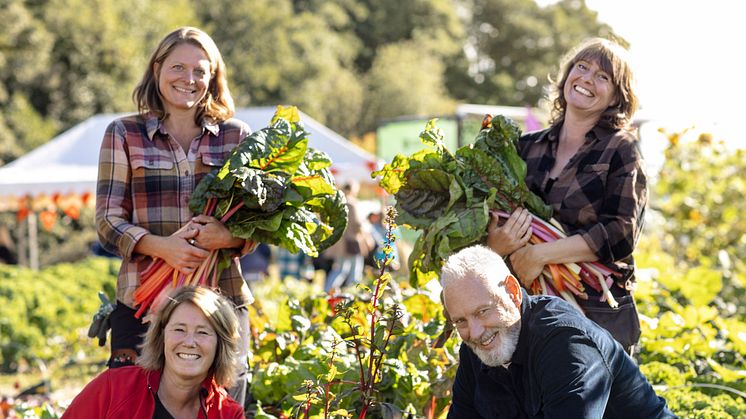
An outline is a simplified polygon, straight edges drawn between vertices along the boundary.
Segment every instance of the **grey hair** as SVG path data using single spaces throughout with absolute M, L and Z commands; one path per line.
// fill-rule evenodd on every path
M 440 279 L 441 285 L 444 289 L 451 286 L 456 286 L 462 281 L 466 279 L 474 279 L 479 280 L 487 285 L 489 290 L 497 295 L 503 296 L 507 297 L 507 291 L 504 286 L 506 277 L 511 274 L 502 258 L 488 247 L 481 245 L 477 245 L 465 248 L 450 256 L 441 270 Z

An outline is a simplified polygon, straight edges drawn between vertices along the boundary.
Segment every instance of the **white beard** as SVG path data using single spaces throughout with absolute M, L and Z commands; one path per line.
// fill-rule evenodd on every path
M 474 339 L 465 342 L 485 365 L 492 367 L 504 365 L 510 362 L 517 346 L 521 325 L 520 321 L 505 329 L 491 329 L 484 332 L 478 339 Z M 495 333 L 499 334 L 494 338 L 499 340 L 498 344 L 492 349 L 483 349 L 479 343 Z

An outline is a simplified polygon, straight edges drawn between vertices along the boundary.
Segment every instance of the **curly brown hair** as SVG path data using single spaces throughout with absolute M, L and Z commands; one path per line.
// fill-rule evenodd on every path
M 578 61 L 596 62 L 607 73 L 611 76 L 616 94 L 617 101 L 603 112 L 598 123 L 609 128 L 621 129 L 627 127 L 631 121 L 638 106 L 638 98 L 633 89 L 634 81 L 634 76 L 629 63 L 627 50 L 615 42 L 600 38 L 592 38 L 582 43 L 567 54 L 561 66 L 554 86 L 556 97 L 553 102 L 550 124 L 559 125 L 564 121 L 567 104 L 563 89 L 570 72 Z

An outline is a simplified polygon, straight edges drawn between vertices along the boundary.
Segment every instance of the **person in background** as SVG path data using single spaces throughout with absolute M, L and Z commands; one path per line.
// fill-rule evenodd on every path
M 140 283 L 140 274 L 154 258 L 160 258 L 181 273 L 190 274 L 216 249 L 232 249 L 237 256 L 248 252 L 252 243 L 235 237 L 218 219 L 204 215 L 194 215 L 188 207 L 189 198 L 200 180 L 213 169 L 222 165 L 236 145 L 251 132 L 244 122 L 233 119 L 234 105 L 226 80 L 226 69 L 217 46 L 207 34 L 197 28 L 182 27 L 166 35 L 152 54 L 143 77 L 132 93 L 139 112 L 113 121 L 106 130 L 100 151 L 96 206 L 96 223 L 99 239 L 104 249 L 123 258 L 117 281 L 116 308 L 111 315 L 111 368 L 134 364 L 146 325 L 135 317 L 133 295 Z M 243 405 L 247 386 L 249 334 L 247 305 L 254 300 L 239 270 L 237 263 L 224 271 L 218 282 L 219 291 L 234 302 L 242 336 L 242 374 L 231 393 Z
M 463 342 L 460 347 L 459 362 L 453 387 L 453 401 L 448 414 L 449 419 L 541 417 L 552 418 L 675 418 L 664 400 L 657 395 L 632 359 L 610 333 L 585 317 L 569 303 L 556 296 L 529 296 L 512 275 L 500 256 L 484 246 L 478 245 L 463 249 L 448 258 L 441 272 L 444 304 Z
M 279 275 L 282 280 L 288 277 L 297 280 L 304 279 L 309 281 L 313 279 L 313 272 L 312 261 L 306 254 L 301 251 L 293 253 L 284 248 L 279 246 L 275 248 L 275 259 L 279 269 Z
M 375 269 L 379 268 L 377 264 L 385 258 L 384 249 L 384 245 L 391 245 L 391 252 L 389 256 L 390 260 L 389 269 L 396 272 L 400 267 L 398 247 L 401 240 L 401 236 L 397 228 L 392 231 L 393 239 L 391 243 L 387 238 L 387 233 L 388 227 L 384 222 L 382 212 L 373 212 L 368 215 L 367 219 L 371 226 L 371 235 L 375 244 L 373 248 L 368 254 L 365 259 L 365 263 Z
M 357 198 L 360 186 L 356 181 L 350 181 L 343 186 L 342 190 L 346 195 L 348 214 L 348 224 L 340 240 L 324 251 L 324 255 L 334 260 L 333 266 L 326 279 L 324 288 L 326 292 L 360 282 L 363 278 L 364 266 L 364 258 L 374 245 L 370 232 L 371 228 L 360 208 Z
M 272 254 L 271 253 L 271 248 L 265 243 L 259 243 L 254 251 L 241 257 L 240 259 L 241 271 L 244 279 L 249 283 L 261 280 L 268 276 L 268 270 Z
M 0 225 L 0 263 L 2 263 L 14 265 L 18 263 L 17 258 L 15 254 L 15 247 L 9 231 L 8 227 L 4 225 Z
M 232 303 L 209 289 L 201 287 L 182 287 L 174 291 L 158 310 L 148 328 L 137 365 L 107 370 L 90 382 L 75 398 L 63 414 L 64 418 L 244 418 L 244 408 L 228 396 L 224 388 L 232 384 L 239 369 L 239 327 Z
M 639 103 L 633 88 L 633 74 L 627 59 L 627 51 L 611 41 L 595 38 L 581 44 L 567 56 L 560 70 L 553 105 L 551 126 L 544 130 L 523 135 L 518 144 L 518 151 L 527 166 L 526 185 L 553 208 L 554 218 L 561 223 L 568 237 L 557 241 L 533 245 L 527 244 L 530 237 L 530 215 L 526 209 L 517 209 L 503 226 L 498 226 L 496 215 L 488 228 L 488 243 L 492 250 L 509 259 L 513 272 L 527 289 L 533 280 L 538 277 L 546 264 L 598 261 L 611 266 L 622 274 L 611 289 L 620 306 L 618 310 L 610 311 L 608 305 L 593 288 L 585 287 L 590 299 L 577 301 L 588 317 L 607 328 L 618 341 L 631 352 L 640 337 L 639 319 L 632 295 L 635 283 L 633 251 L 641 233 L 648 196 L 645 167 L 633 131 L 628 127 Z

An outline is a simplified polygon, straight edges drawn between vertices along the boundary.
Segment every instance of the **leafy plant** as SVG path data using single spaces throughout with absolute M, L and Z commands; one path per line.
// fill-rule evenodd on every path
M 491 119 L 486 118 L 474 144 L 460 148 L 453 154 L 446 148 L 442 132 L 435 124 L 436 120 L 430 120 L 419 137 L 421 141 L 436 148 L 422 150 L 410 156 L 398 155 L 382 169 L 371 174 L 381 177 L 380 186 L 396 197 L 397 222 L 413 229 L 421 231 L 410 257 L 411 283 L 419 287 L 433 279 L 446 257 L 453 252 L 482 240 L 486 235 L 490 210 L 498 209 L 509 212 L 519 206 L 524 206 L 541 218 L 548 220 L 551 216 L 551 208 L 529 190 L 525 183 L 526 165 L 515 149 L 521 130 L 513 121 L 499 115 Z
M 278 304 L 276 317 L 290 319 L 272 324 L 260 313 L 252 313 L 252 325 L 260 325 L 254 345 L 254 374 L 251 388 L 253 396 L 265 412 L 296 417 L 387 417 L 394 412 L 406 412 L 411 417 L 436 417 L 447 408 L 450 389 L 455 374 L 456 340 L 448 341 L 444 348 L 433 348 L 431 337 L 439 333 L 444 323 L 436 297 L 411 288 L 400 289 L 386 270 L 390 260 L 390 243 L 384 250 L 385 258 L 380 262 L 378 275 L 370 286 L 359 285 L 353 294 L 325 295 L 311 295 L 298 300 L 291 296 L 287 305 Z M 396 226 L 391 222 L 388 229 L 389 241 L 393 242 L 392 228 Z
M 214 216 L 226 225 L 234 236 L 256 243 L 263 243 L 281 246 L 294 253 L 301 251 L 310 256 L 315 256 L 340 238 L 347 224 L 347 210 L 344 195 L 337 189 L 329 168 L 332 162 L 327 154 L 308 147 L 308 134 L 301 123 L 298 108 L 278 106 L 269 126 L 252 134 L 238 145 L 221 168 L 208 174 L 200 181 L 190 199 L 189 206 L 193 212 Z M 173 286 L 204 284 L 215 287 L 221 271 L 230 266 L 236 252 L 232 249 L 211 250 L 209 256 L 193 274 L 178 273 L 161 259 L 155 259 L 142 274 L 142 283 L 135 292 L 134 299 L 138 309 L 135 317 L 140 317 L 164 291 Z
M 92 258 L 78 264 L 60 264 L 37 271 L 0 264 L 0 372 L 10 373 L 18 371 L 20 364 L 35 365 L 37 359 L 47 363 L 52 362 L 65 363 L 77 352 L 90 353 L 96 349 L 86 335 L 88 325 L 99 304 L 97 292 L 102 289 L 113 296 L 118 261 L 104 258 Z

